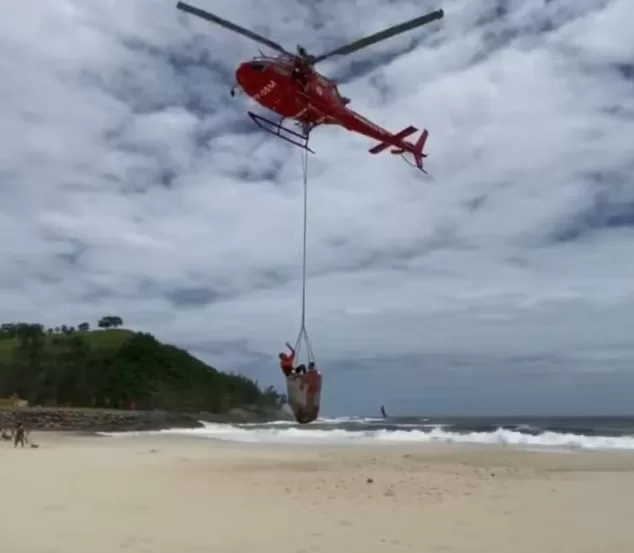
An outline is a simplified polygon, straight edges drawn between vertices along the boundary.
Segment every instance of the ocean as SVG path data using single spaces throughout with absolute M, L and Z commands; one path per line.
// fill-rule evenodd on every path
M 544 450 L 634 450 L 634 417 L 422 417 L 378 418 L 346 417 L 320 420 L 304 426 L 282 421 L 259 424 L 216 424 L 206 423 L 204 428 L 165 430 L 161 433 L 196 435 L 219 440 L 254 443 L 309 444 L 390 444 L 435 443 L 493 444 Z

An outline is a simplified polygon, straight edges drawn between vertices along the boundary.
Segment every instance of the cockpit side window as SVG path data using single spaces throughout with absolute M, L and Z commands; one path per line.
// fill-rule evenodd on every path
M 266 68 L 266 64 L 265 64 L 261 62 L 251 62 L 250 67 L 253 70 L 257 72 L 263 72 Z

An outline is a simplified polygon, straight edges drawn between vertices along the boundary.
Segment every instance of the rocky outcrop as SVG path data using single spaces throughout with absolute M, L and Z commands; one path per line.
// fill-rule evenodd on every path
M 170 428 L 194 428 L 203 426 L 196 418 L 190 415 L 157 411 L 136 411 L 92 409 L 29 407 L 5 409 L 0 410 L 0 427 L 4 428 L 11 427 L 18 421 L 22 421 L 28 430 L 71 431 L 99 432 L 134 431 L 149 431 Z
M 233 409 L 224 414 L 200 413 L 177 413 L 161 411 L 149 411 L 67 408 L 33 407 L 0 408 L 0 428 L 10 428 L 19 420 L 30 430 L 97 432 L 151 431 L 172 428 L 197 428 L 205 426 L 199 421 L 222 423 L 251 423 L 290 419 L 289 413 L 282 410 L 261 411 L 255 408 Z

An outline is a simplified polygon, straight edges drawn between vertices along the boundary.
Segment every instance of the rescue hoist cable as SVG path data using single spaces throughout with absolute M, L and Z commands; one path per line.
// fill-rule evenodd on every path
M 295 347 L 297 359 L 301 350 L 302 340 L 306 346 L 307 354 L 309 362 L 314 362 L 315 358 L 310 339 L 306 327 L 306 295 L 307 273 L 307 223 L 308 195 L 308 150 L 301 150 L 302 160 L 303 188 L 304 201 L 303 206 L 303 251 L 302 274 L 302 290 L 301 313 L 301 324 Z

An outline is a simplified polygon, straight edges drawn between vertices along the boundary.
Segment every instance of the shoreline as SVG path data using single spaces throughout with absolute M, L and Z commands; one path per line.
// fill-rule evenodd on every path
M 37 444 L 38 450 L 42 445 L 57 448 L 60 444 L 69 445 L 108 443 L 116 449 L 123 448 L 141 449 L 147 446 L 170 448 L 179 446 L 192 447 L 206 452 L 227 451 L 239 452 L 250 451 L 256 458 L 261 452 L 265 455 L 272 453 L 290 455 L 298 460 L 326 455 L 364 457 L 368 455 L 430 461 L 455 461 L 462 465 L 479 464 L 502 459 L 505 464 L 536 464 L 540 466 L 565 466 L 567 470 L 584 470 L 600 468 L 608 470 L 621 469 L 631 470 L 634 476 L 634 451 L 627 450 L 593 449 L 582 449 L 560 450 L 548 448 L 527 448 L 515 445 L 444 442 L 404 443 L 279 443 L 225 440 L 187 433 L 164 433 L 160 430 L 123 432 L 114 434 L 98 431 L 77 431 L 39 430 L 30 433 L 30 441 Z M 5 442 L 5 448 L 13 449 L 13 442 Z
M 196 429 L 160 429 L 151 431 L 93 432 L 86 435 L 105 438 L 124 439 L 166 438 L 199 440 L 234 447 L 247 446 L 251 447 L 300 449 L 318 452 L 326 450 L 347 450 L 352 449 L 385 451 L 418 451 L 423 452 L 433 450 L 437 448 L 445 448 L 468 451 L 473 450 L 485 452 L 489 451 L 534 453 L 540 455 L 567 455 L 602 454 L 621 456 L 634 460 L 634 450 L 630 449 L 606 448 L 592 448 L 553 446 L 536 446 L 532 445 L 447 441 L 410 442 L 402 441 L 366 441 L 362 442 L 350 441 L 262 441 L 224 439 L 220 437 L 178 431 Z
M 108 441 L 115 447 L 136 447 L 148 444 L 170 446 L 177 444 L 193 444 L 209 450 L 264 451 L 286 452 L 301 457 L 305 455 L 319 455 L 333 453 L 364 455 L 370 453 L 390 456 L 395 455 L 433 457 L 440 455 L 459 456 L 465 460 L 471 459 L 474 455 L 478 458 L 502 456 L 508 459 L 519 459 L 528 458 L 535 460 L 542 458 L 570 459 L 572 465 L 579 463 L 573 459 L 587 457 L 607 461 L 609 465 L 623 463 L 634 471 L 634 451 L 622 449 L 591 449 L 575 448 L 567 449 L 545 446 L 540 448 L 510 444 L 475 443 L 471 442 L 368 442 L 361 443 L 351 442 L 278 442 L 229 440 L 192 433 L 163 432 L 169 428 L 145 431 L 123 431 L 119 432 L 74 430 L 34 430 L 29 433 L 29 441 L 37 444 L 37 449 L 43 444 L 57 445 L 62 442 L 73 444 Z M 13 442 L 4 442 L 5 446 L 13 449 Z
M 586 453 L 593 452 L 621 452 L 626 455 L 633 455 L 632 437 L 610 437 L 560 434 L 558 441 L 553 442 L 552 435 L 542 442 L 539 434 L 526 434 L 508 429 L 500 429 L 490 432 L 435 429 L 431 431 L 415 430 L 409 432 L 398 429 L 385 435 L 382 430 L 357 430 L 353 427 L 299 427 L 291 421 L 276 421 L 290 424 L 266 426 L 270 420 L 248 421 L 244 427 L 244 416 L 212 415 L 208 413 L 175 413 L 82 408 L 28 408 L 0 410 L 0 429 L 11 430 L 12 420 L 7 421 L 7 415 L 24 422 L 29 433 L 71 433 L 77 436 L 94 437 L 139 437 L 146 433 L 150 435 L 178 435 L 227 444 L 253 443 L 265 447 L 291 446 L 296 448 L 339 449 L 361 448 L 394 449 L 410 448 L 426 450 L 433 447 L 446 445 L 463 448 L 499 448 L 503 450 L 533 451 L 541 455 Z

